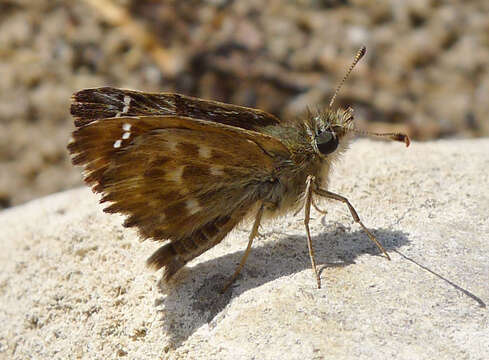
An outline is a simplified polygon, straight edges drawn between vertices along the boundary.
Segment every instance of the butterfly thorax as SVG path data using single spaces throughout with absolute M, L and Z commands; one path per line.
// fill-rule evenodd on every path
M 349 140 L 349 130 L 352 122 L 351 109 L 344 110 L 340 109 L 308 114 L 307 119 L 299 119 L 292 123 L 271 126 L 264 128 L 263 132 L 277 138 L 287 147 L 291 154 L 291 158 L 283 161 L 277 166 L 277 180 L 274 187 L 270 189 L 267 200 L 271 203 L 276 205 L 272 207 L 274 215 L 281 214 L 302 205 L 304 192 L 306 187 L 306 180 L 308 176 L 313 176 L 316 180 L 316 184 L 326 189 L 331 167 L 340 154 L 347 148 Z M 325 148 L 318 144 L 318 139 L 326 134 L 331 145 L 325 145 L 332 152 L 326 153 L 320 152 Z

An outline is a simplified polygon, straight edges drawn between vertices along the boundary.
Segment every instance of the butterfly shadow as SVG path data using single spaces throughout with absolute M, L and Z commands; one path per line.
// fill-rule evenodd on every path
M 199 263 L 192 267 L 186 268 L 179 273 L 175 282 L 167 284 L 161 279 L 158 285 L 158 290 L 161 296 L 154 303 L 161 315 L 161 323 L 163 330 L 170 339 L 171 348 L 177 348 L 200 327 L 206 324 L 212 329 L 226 314 L 224 310 L 231 300 L 243 293 L 279 278 L 294 274 L 306 270 L 310 272 L 311 287 L 316 287 L 316 282 L 311 267 L 307 245 L 306 236 L 289 235 L 285 234 L 279 241 L 271 241 L 260 245 L 260 238 L 255 240 L 253 248 L 247 262 L 240 275 L 226 292 L 221 294 L 222 289 L 234 271 L 244 252 L 240 251 Z M 378 255 L 380 262 L 385 260 L 363 231 L 346 232 L 340 227 L 332 232 L 324 232 L 312 238 L 315 251 L 315 259 L 321 273 L 325 268 L 336 267 L 344 267 L 355 263 L 355 258 L 364 254 Z M 388 252 L 409 243 L 406 232 L 378 229 L 373 232 Z M 274 230 L 275 235 L 282 235 Z

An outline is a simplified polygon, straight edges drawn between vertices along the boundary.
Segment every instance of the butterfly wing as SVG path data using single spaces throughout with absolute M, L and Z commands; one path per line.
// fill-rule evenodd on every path
M 137 227 L 142 237 L 170 241 L 156 252 L 148 261 L 155 268 L 165 267 L 168 278 L 187 262 L 221 241 L 234 226 L 275 186 L 279 164 L 290 157 L 289 151 L 279 140 L 263 134 L 217 123 L 176 116 L 139 116 L 135 117 L 120 117 L 88 121 L 73 133 L 73 140 L 68 146 L 74 164 L 85 166 L 85 181 L 92 186 L 93 190 L 102 194 L 101 202 L 111 202 L 104 212 L 119 212 L 128 216 L 124 225 Z
M 173 93 L 149 93 L 106 87 L 101 88 L 85 89 L 73 94 L 73 103 L 71 107 L 71 112 L 76 118 L 75 125 L 81 126 L 94 119 L 126 116 L 163 115 L 169 115 L 185 117 L 219 123 L 250 130 L 258 131 L 262 127 L 279 124 L 280 120 L 273 115 L 260 110 L 229 104 L 201 99 Z

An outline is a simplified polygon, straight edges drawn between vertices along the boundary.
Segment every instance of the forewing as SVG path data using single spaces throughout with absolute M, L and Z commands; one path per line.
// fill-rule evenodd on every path
M 201 99 L 173 93 L 149 93 L 106 87 L 101 88 L 85 89 L 74 94 L 70 113 L 77 118 L 74 124 L 81 126 L 94 119 L 151 115 L 169 115 L 186 117 L 224 124 L 249 130 L 260 131 L 260 128 L 271 125 L 276 125 L 280 122 L 278 118 L 271 114 L 260 110 L 229 104 Z
M 85 166 L 85 179 L 95 191 L 103 194 L 101 202 L 112 202 L 104 211 L 128 214 L 125 225 L 138 227 L 142 236 L 146 238 L 179 240 L 189 236 L 196 230 L 224 215 L 233 213 L 238 209 L 249 208 L 258 200 L 264 197 L 274 183 L 278 164 L 290 157 L 288 150 L 279 140 L 266 135 L 216 123 L 175 116 L 142 116 L 138 117 L 120 117 L 92 121 L 73 132 L 73 140 L 69 145 L 73 163 Z

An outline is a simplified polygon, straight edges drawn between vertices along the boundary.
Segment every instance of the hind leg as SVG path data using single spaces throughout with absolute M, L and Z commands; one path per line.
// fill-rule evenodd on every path
M 258 230 L 264 210 L 264 205 L 262 204 L 259 209 L 255 217 L 255 219 L 249 238 L 248 244 L 244 254 L 239 264 L 234 273 L 227 283 L 221 291 L 221 293 L 224 293 L 234 281 L 238 275 L 245 264 L 248 256 L 251 250 L 252 244 L 254 239 L 258 234 Z
M 319 276 L 316 265 L 315 260 L 314 254 L 314 250 L 312 246 L 312 241 L 310 233 L 309 225 L 310 217 L 310 212 L 312 201 L 312 184 L 315 177 L 309 176 L 306 181 L 306 188 L 305 195 L 306 193 L 304 208 L 305 212 L 304 221 L 304 225 L 306 229 L 307 239 L 307 243 L 311 262 L 311 266 L 314 272 L 316 278 L 318 289 L 321 288 L 320 276 Z
M 348 199 L 340 195 L 333 193 L 329 191 L 318 188 L 314 189 L 314 191 L 317 194 L 324 197 L 340 201 L 347 205 L 354 220 L 356 222 L 360 225 L 367 234 L 372 242 L 374 242 L 381 252 L 385 255 L 388 260 L 391 260 L 389 256 L 384 248 L 376 238 L 361 221 L 356 211 L 351 204 Z

